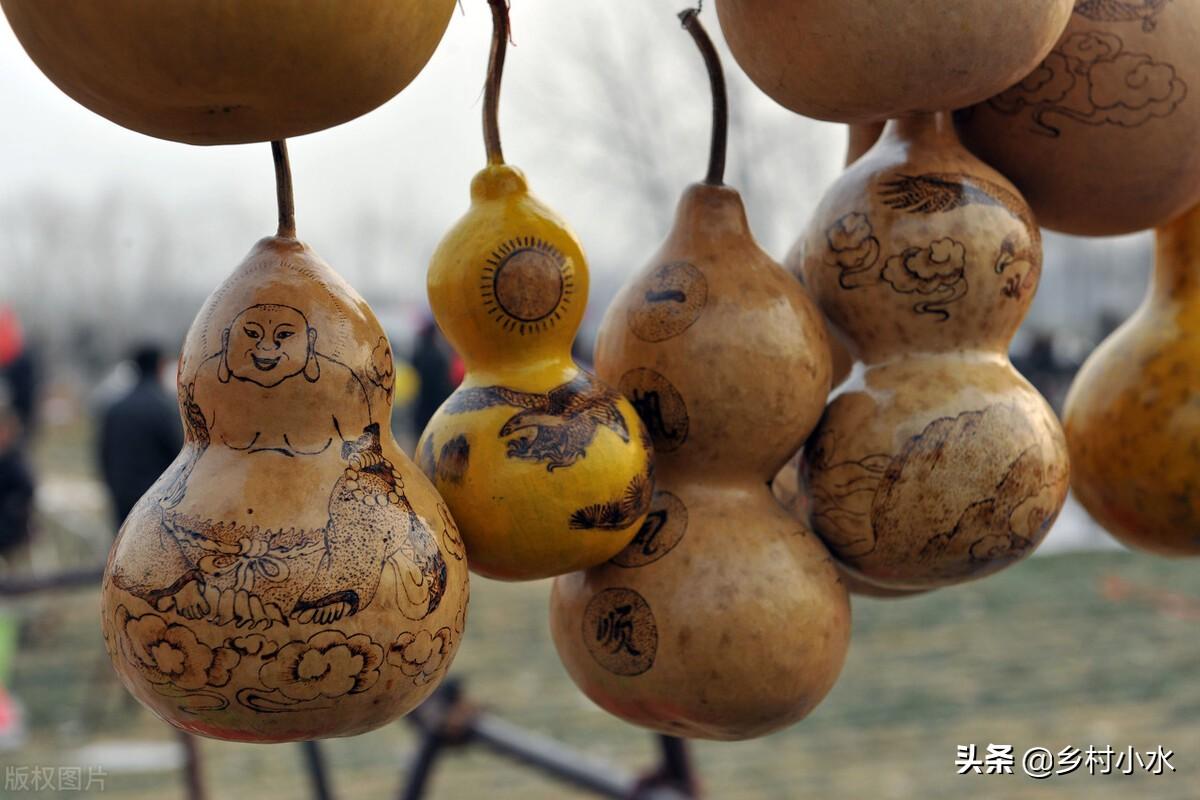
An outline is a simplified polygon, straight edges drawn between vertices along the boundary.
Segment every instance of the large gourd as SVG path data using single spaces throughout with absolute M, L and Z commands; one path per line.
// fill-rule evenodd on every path
M 1087 360 L 1075 381 L 1066 403 L 1065 428 L 1072 461 L 1072 484 L 1076 497 L 1111 534 L 1131 547 L 1171 556 L 1200 556 L 1200 206 L 1157 230 L 1157 261 L 1151 285 L 1140 309 Z
M 523 172 L 503 162 L 496 119 L 499 86 L 507 36 L 507 11 L 503 0 L 491 0 L 495 26 L 484 113 L 489 164 L 471 181 L 471 207 L 437 246 L 428 271 L 428 291 L 434 317 L 467 366 L 465 380 L 431 419 L 418 445 L 420 464 L 442 493 L 461 526 L 473 570 L 489 577 L 510 580 L 542 578 L 601 563 L 622 550 L 636 533 L 650 506 L 653 482 L 652 447 L 634 409 L 620 394 L 575 365 L 570 347 L 582 320 L 588 293 L 587 265 L 578 240 L 558 216 L 530 193 Z
M 0 0 L 11 26 L 30 57 L 59 88 L 82 105 L 120 125 L 151 136 L 195 144 L 228 144 L 283 139 L 331 127 L 373 110 L 403 89 L 425 65 L 442 37 L 454 6 L 454 0 L 252 0 L 237 2 L 210 0 Z
M 960 130 L 967 148 L 1010 178 L 1028 200 L 1042 226 L 1083 236 L 1123 234 L 1164 224 L 1200 201 L 1200 115 L 1200 4 L 1191 0 L 1077 0 L 1068 28 L 1045 60 L 1020 82 L 961 115 Z
M 468 584 L 463 544 L 444 502 L 391 438 L 390 419 L 394 372 L 389 341 L 363 298 L 295 235 L 285 149 L 275 143 L 281 202 L 280 233 L 257 243 L 240 266 L 206 301 L 187 335 L 179 368 L 178 393 L 186 440 L 182 452 L 131 512 L 114 543 L 103 580 L 102 629 L 113 664 L 127 688 L 159 717 L 188 732 L 239 741 L 272 742 L 358 734 L 385 724 L 419 704 L 443 677 L 464 631 Z
M 821 541 L 775 502 L 766 483 L 815 425 L 829 387 L 829 355 L 820 317 L 801 286 L 759 248 L 750 233 L 739 193 L 721 183 L 719 162 L 715 158 L 706 182 L 689 186 L 681 199 L 672 231 L 646 268 L 622 290 L 607 313 L 597 341 L 597 370 L 632 399 L 653 435 L 658 459 L 658 481 L 652 511 L 631 545 L 606 565 L 555 579 L 551 601 L 551 630 L 560 658 L 581 690 L 601 707 L 630 722 L 673 735 L 714 739 L 743 739 L 768 733 L 803 718 L 825 695 L 838 677 L 848 645 L 850 617 L 847 594 Z M 721 74 L 716 55 L 691 11 L 681 15 L 702 46 L 715 79 Z M 724 121 L 714 137 L 714 154 L 724 161 Z
M 718 0 L 717 6 L 724 35 L 736 60 L 759 88 L 789 110 L 818 119 L 845 122 L 878 121 L 913 112 L 962 107 L 980 101 L 1018 82 L 1048 53 L 1067 23 L 1073 0 L 1005 0 L 999 3 L 974 0 Z
M 1041 270 L 1041 239 L 1027 204 L 1005 178 L 970 155 L 958 142 L 947 113 L 914 115 L 889 123 L 879 143 L 845 172 L 823 199 L 802 241 L 802 267 L 808 287 L 862 364 L 838 390 L 803 453 L 812 495 L 814 528 L 840 560 L 879 587 L 903 589 L 933 588 L 987 575 L 1029 554 L 1044 537 L 1065 500 L 1068 472 L 1063 434 L 1048 404 L 1008 362 L 1007 348 L 1033 297 Z

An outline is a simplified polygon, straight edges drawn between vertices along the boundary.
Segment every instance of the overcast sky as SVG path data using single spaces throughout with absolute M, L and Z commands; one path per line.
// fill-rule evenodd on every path
M 418 283 L 436 240 L 466 207 L 470 177 L 485 163 L 480 132 L 481 93 L 490 36 L 491 17 L 483 0 L 465 0 L 428 66 L 405 91 L 376 111 L 341 126 L 290 141 L 300 234 L 336 267 L 366 208 L 392 225 L 414 229 L 419 239 L 395 280 L 404 292 Z M 0 172 L 6 197 L 19 197 L 30 189 L 87 203 L 100 202 L 114 190 L 148 197 L 169 215 L 199 227 L 215 281 L 238 261 L 257 236 L 272 233 L 275 218 L 271 159 L 266 145 L 198 147 L 159 140 L 128 131 L 88 111 L 57 90 L 27 58 L 8 26 L 0 26 L 0 107 L 7 110 L 0 132 Z M 579 38 L 589 35 L 617 50 L 623 38 L 662 40 L 653 57 L 656 73 L 629 83 L 629 93 L 644 92 L 658 80 L 672 85 L 681 75 L 694 82 L 694 101 L 696 125 L 671 131 L 657 168 L 680 188 L 702 176 L 707 148 L 708 91 L 700 58 L 674 16 L 682 3 L 652 0 L 662 14 L 644 13 L 645 0 L 585 4 L 556 0 L 516 0 L 513 11 L 514 48 L 510 49 L 500 110 L 506 158 L 528 172 L 533 189 L 574 225 L 587 250 L 601 256 L 593 270 L 608 271 L 606 243 L 616 235 L 607 211 L 622 200 L 603 186 L 588 186 L 596 165 L 578 164 L 571 132 L 587 137 L 545 94 L 547 86 L 569 86 L 573 74 L 586 79 L 578 50 Z M 813 202 L 837 173 L 844 134 L 841 128 L 792 116 L 759 94 L 742 91 L 754 107 L 733 112 L 765 114 L 772 124 L 793 126 L 797 142 L 816 142 L 826 166 L 802 191 Z M 665 231 L 639 232 L 644 242 L 622 242 L 619 251 L 652 253 Z M 238 209 L 237 225 L 212 221 L 213 209 Z M 702 15 L 714 36 L 720 37 L 713 10 Z M 765 242 L 780 257 L 789 241 Z M 798 227 L 808 209 L 788 210 Z M 659 32 L 621 27 L 658 23 Z
M 658 248 L 677 192 L 703 176 L 709 133 L 709 95 L 702 61 L 674 15 L 685 5 L 674 0 L 611 0 L 607 3 L 514 0 L 512 22 L 515 45 L 509 52 L 501 101 L 501 125 L 507 161 L 525 169 L 533 189 L 575 227 L 592 262 L 593 292 L 588 325 L 596 325 L 612 292 Z M 149 261 L 156 223 L 173 229 L 164 246 L 175 251 L 161 270 L 136 272 L 137 280 L 170 280 L 198 303 L 237 264 L 257 238 L 273 233 L 275 220 L 273 169 L 267 144 L 201 147 L 163 141 L 128 131 L 88 111 L 57 90 L 28 59 L 7 25 L 0 25 L 0 204 L 38 195 L 93 214 L 62 214 L 63 235 L 84 245 L 110 226 L 98 212 L 119 196 L 126 211 L 112 223 L 131 260 Z M 466 208 L 470 178 L 484 163 L 479 116 L 492 19 L 484 0 L 464 0 L 434 57 L 412 85 L 378 110 L 341 126 L 290 141 L 300 236 L 362 291 L 380 313 L 423 304 L 426 261 L 440 237 Z M 840 168 L 845 138 L 843 127 L 791 115 L 753 88 L 725 52 L 712 7 L 701 15 L 725 56 L 734 121 L 729 175 L 749 166 L 757 186 L 734 186 L 746 192 L 752 226 L 769 253 L 781 259 Z M 1053 262 L 1069 250 L 1076 261 L 1107 249 L 1103 241 L 1080 246 L 1052 238 L 1043 292 L 1032 314 L 1037 325 L 1055 324 L 1062 304 L 1052 299 L 1069 289 Z M 598 122 L 615 119 L 651 130 L 652 164 L 632 165 Z M 652 171 L 666 189 L 650 214 L 645 196 L 633 197 L 640 172 Z M 390 238 L 381 246 L 363 247 L 365 232 L 382 227 Z M 106 269 L 59 255 L 60 271 Z M 1140 278 L 1121 292 L 1130 305 L 1141 293 Z M 615 97 L 596 88 L 605 80 L 620 90 Z M 92 290 L 75 288 L 86 299 Z

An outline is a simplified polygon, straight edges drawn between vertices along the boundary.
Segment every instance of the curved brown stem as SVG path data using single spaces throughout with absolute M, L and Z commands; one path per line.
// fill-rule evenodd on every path
M 278 210 L 279 218 L 277 236 L 283 238 L 295 238 L 296 232 L 293 187 L 286 140 L 273 140 L 271 144 L 275 168 Z
M 705 182 L 711 185 L 722 185 L 725 166 L 728 130 L 728 104 L 725 80 L 719 57 L 711 40 L 698 18 L 699 10 L 689 8 L 677 14 L 683 26 L 693 38 L 705 62 L 709 77 L 713 101 L 713 126 L 708 171 Z
M 483 129 L 487 157 L 489 165 L 499 165 L 504 163 L 498 124 L 498 103 L 504 63 L 510 33 L 508 0 L 489 0 L 493 18 L 493 33 L 484 96 Z

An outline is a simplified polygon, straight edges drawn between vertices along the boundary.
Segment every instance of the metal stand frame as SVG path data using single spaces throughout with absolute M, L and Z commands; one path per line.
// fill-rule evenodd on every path
M 555 740 L 517 726 L 480 709 L 465 697 L 460 680 L 450 678 L 427 700 L 405 719 L 420 732 L 420 744 L 409 766 L 404 784 L 398 796 L 402 800 L 418 800 L 426 795 L 437 760 L 448 751 L 472 745 L 483 747 L 495 754 L 546 774 L 559 781 L 599 796 L 619 800 L 687 800 L 698 795 L 685 740 L 660 735 L 661 762 L 655 769 L 641 776 L 625 774 L 610 764 L 566 747 Z
M 686 740 L 659 735 L 660 760 L 657 766 L 641 776 L 625 773 L 611 764 L 565 746 L 551 738 L 517 726 L 481 709 L 466 697 L 461 680 L 449 677 L 424 703 L 405 718 L 419 733 L 419 744 L 404 771 L 403 781 L 397 796 L 401 800 L 421 800 L 430 791 L 434 770 L 444 755 L 471 746 L 479 747 L 579 789 L 613 800 L 696 800 L 700 795 Z M 87 567 L 44 576 L 0 579 L 0 599 L 51 591 L 96 586 L 104 569 Z M 334 796 L 326 761 L 319 740 L 300 743 L 313 799 L 333 800 Z M 203 761 L 198 738 L 180 733 L 185 753 L 184 780 L 188 800 L 204 800 L 206 793 L 203 777 Z

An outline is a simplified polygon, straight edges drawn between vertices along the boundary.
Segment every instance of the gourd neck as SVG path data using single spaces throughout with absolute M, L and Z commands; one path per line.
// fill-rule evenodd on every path
M 552 354 L 546 354 L 534 359 L 521 360 L 508 358 L 472 361 L 464 359 L 465 372 L 464 386 L 481 385 L 502 385 L 522 391 L 544 391 L 572 380 L 581 371 L 568 352 Z
M 943 111 L 936 112 L 923 112 L 911 114 L 891 120 L 885 125 L 882 138 L 888 141 L 933 146 L 949 144 L 957 145 L 959 141 L 950 113 Z
M 471 202 L 481 203 L 512 198 L 529 193 L 529 189 L 526 177 L 519 168 L 503 163 L 495 164 L 489 163 L 473 177 L 470 187 Z
M 1156 230 L 1156 250 L 1155 265 L 1148 297 L 1153 301 L 1177 302 L 1196 299 L 1200 292 L 1200 204 L 1181 216 Z
M 862 359 L 856 363 L 852 371 L 852 376 L 868 370 L 914 361 L 923 361 L 927 362 L 944 361 L 977 363 L 1010 364 L 1009 356 L 1004 350 L 977 346 L 963 346 L 963 347 L 934 350 L 891 352 L 864 355 Z M 845 388 L 854 382 L 848 378 L 839 388 Z
M 670 236 L 693 244 L 711 242 L 715 240 L 725 240 L 731 237 L 742 238 L 751 238 L 751 233 L 742 199 L 737 191 L 727 186 L 717 186 L 705 183 L 696 183 L 689 186 L 684 192 L 677 207 L 675 221 Z

